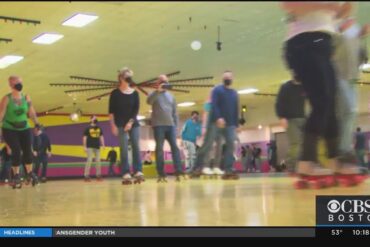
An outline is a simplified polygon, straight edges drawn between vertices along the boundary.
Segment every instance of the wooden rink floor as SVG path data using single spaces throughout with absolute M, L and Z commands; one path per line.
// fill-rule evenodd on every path
M 121 185 L 121 180 L 117 178 L 87 183 L 82 180 L 69 180 L 49 181 L 36 187 L 26 186 L 19 190 L 14 190 L 8 186 L 0 186 L 0 226 L 315 226 L 315 195 L 368 195 L 370 191 L 370 183 L 369 179 L 359 186 L 347 188 L 336 187 L 319 190 L 297 190 L 293 188 L 294 178 L 283 175 L 243 175 L 240 180 L 229 181 L 204 179 L 188 180 L 176 182 L 173 176 L 168 176 L 168 183 L 157 183 L 155 179 L 147 179 L 144 183 L 135 185 Z

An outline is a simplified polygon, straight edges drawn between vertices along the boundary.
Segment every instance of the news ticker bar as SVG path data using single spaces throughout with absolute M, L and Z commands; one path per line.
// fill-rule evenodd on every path
M 95 227 L 63 228 L 58 227 L 46 228 L 28 228 L 0 228 L 0 237 L 20 238 L 25 237 L 29 238 L 32 237 L 46 238 L 55 237 L 71 238 L 76 237 L 80 238 L 83 237 L 307 237 L 315 237 L 315 227 L 299 228 L 288 227 L 280 228 L 258 227 L 233 227 L 229 228 L 195 227 L 130 227 L 112 227 Z

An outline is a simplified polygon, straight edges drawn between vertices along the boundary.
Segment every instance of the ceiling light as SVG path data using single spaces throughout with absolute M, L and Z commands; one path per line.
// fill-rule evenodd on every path
M 262 129 L 262 125 L 258 125 L 258 129 Z
M 201 43 L 201 42 L 196 40 L 191 43 L 191 48 L 196 51 L 200 49 L 201 49 L 202 44 Z
M 195 105 L 195 102 L 182 102 L 184 103 L 180 103 L 176 106 L 183 107 L 189 107 Z
M 250 94 L 258 92 L 260 90 L 253 88 L 250 88 L 246 89 L 240 90 L 239 89 L 238 94 Z
M 5 56 L 1 58 L 0 59 L 0 69 L 3 69 L 7 67 L 20 61 L 24 58 L 23 56 L 11 55 L 7 55 L 9 56 Z
M 61 24 L 65 26 L 79 27 L 83 27 L 99 18 L 98 16 L 94 15 L 77 13 L 77 14 L 74 15 L 70 17 Z
M 42 44 L 50 44 L 54 43 L 64 37 L 63 35 L 55 33 L 44 33 L 40 35 L 39 35 L 32 40 L 33 43 Z

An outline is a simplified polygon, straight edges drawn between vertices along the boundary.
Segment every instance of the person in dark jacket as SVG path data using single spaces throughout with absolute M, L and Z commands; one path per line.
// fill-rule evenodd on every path
M 278 94 L 275 106 L 276 111 L 276 115 L 279 117 L 281 125 L 286 131 L 288 138 L 289 145 L 288 147 L 288 151 L 285 163 L 288 171 L 293 172 L 297 163 L 300 152 L 300 148 L 302 144 L 303 129 L 305 122 L 305 111 L 304 107 L 305 101 L 305 94 L 303 88 L 301 84 L 295 76 L 293 79 L 286 82 L 281 86 Z
M 109 176 L 113 176 L 116 175 L 114 171 L 114 165 L 116 164 L 117 160 L 117 153 L 114 149 L 114 147 L 112 147 L 108 154 L 107 159 L 108 160 L 110 164 L 109 166 L 109 170 L 108 174 Z
M 48 159 L 51 155 L 51 146 L 49 138 L 45 132 L 43 131 L 43 127 L 41 126 L 36 126 L 34 130 L 33 146 L 34 162 L 34 172 L 37 176 L 38 175 L 40 166 L 40 163 L 42 165 L 41 176 L 41 183 L 45 183 L 47 179 L 47 173 Z

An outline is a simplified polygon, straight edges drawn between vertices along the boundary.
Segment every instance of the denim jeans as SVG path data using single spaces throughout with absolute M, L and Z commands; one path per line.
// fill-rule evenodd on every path
M 167 140 L 170 146 L 172 154 L 172 158 L 174 163 L 175 168 L 175 172 L 178 173 L 182 172 L 182 168 L 180 154 L 179 149 L 176 142 L 176 127 L 174 126 L 156 126 L 154 127 L 153 128 L 154 132 L 154 136 L 156 144 L 155 150 L 156 158 L 156 166 L 157 172 L 159 176 L 163 176 L 165 175 L 164 168 L 164 160 L 163 149 L 164 141 Z
M 38 154 L 38 156 L 34 158 L 34 166 L 33 170 L 36 175 L 40 174 L 39 173 L 39 170 L 41 164 L 42 166 L 41 173 L 41 177 L 45 177 L 46 179 L 47 167 L 48 163 L 48 159 L 47 154 Z
M 223 159 L 225 171 L 231 172 L 233 168 L 234 159 L 233 155 L 235 146 L 234 143 L 236 137 L 235 134 L 235 126 L 228 126 L 222 129 L 218 128 L 215 123 L 212 123 L 208 126 L 204 142 L 201 148 L 198 150 L 194 170 L 197 170 L 206 165 L 204 162 L 209 154 L 213 146 L 214 141 L 218 138 L 218 135 L 222 135 L 225 141 L 226 147 L 225 153 Z
M 355 85 L 353 85 L 351 81 L 341 79 L 338 81 L 337 100 L 336 98 L 337 106 L 337 111 L 339 127 L 339 150 L 343 153 L 349 153 L 353 151 L 352 144 L 354 125 L 356 115 L 357 97 L 356 92 Z
M 120 146 L 121 168 L 121 175 L 124 175 L 130 172 L 129 160 L 128 153 L 128 139 L 130 138 L 131 145 L 132 149 L 132 162 L 134 173 L 138 172 L 142 172 L 142 165 L 139 146 L 140 131 L 139 130 L 140 127 L 135 127 L 130 130 L 131 131 L 125 132 L 123 127 L 119 129 L 119 142 Z
M 185 166 L 187 170 L 191 170 L 193 167 L 195 162 L 196 154 L 196 146 L 194 142 L 190 142 L 190 141 L 183 140 L 184 149 L 185 157 Z

